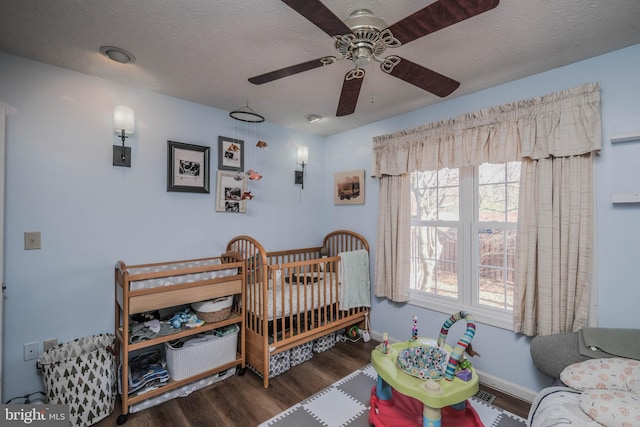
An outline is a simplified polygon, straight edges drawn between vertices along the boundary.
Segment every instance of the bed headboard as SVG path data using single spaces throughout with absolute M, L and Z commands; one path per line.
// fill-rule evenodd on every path
M 336 256 L 341 252 L 353 251 L 363 249 L 369 251 L 369 246 L 367 240 L 359 234 L 348 230 L 336 230 L 326 235 L 323 241 L 323 247 L 328 250 L 328 256 Z

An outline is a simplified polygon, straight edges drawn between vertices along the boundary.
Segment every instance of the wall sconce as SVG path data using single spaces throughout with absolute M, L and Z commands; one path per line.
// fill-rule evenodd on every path
M 114 109 L 114 129 L 116 134 L 121 138 L 122 146 L 114 145 L 113 148 L 113 166 L 131 167 L 131 148 L 124 145 L 126 138 L 134 133 L 134 126 L 135 122 L 133 109 L 131 107 L 123 106 L 116 106 Z
M 308 161 L 308 146 L 299 146 L 297 149 L 297 162 L 303 166 L 301 171 L 295 170 L 295 184 L 300 184 L 304 190 L 304 168 Z

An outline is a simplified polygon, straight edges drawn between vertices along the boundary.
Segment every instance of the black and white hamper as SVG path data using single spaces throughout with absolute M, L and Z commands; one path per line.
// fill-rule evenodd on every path
M 46 396 L 49 402 L 53 404 L 64 404 L 69 406 L 70 422 L 72 426 L 90 426 L 110 415 L 113 411 L 115 406 L 117 388 L 115 346 L 115 334 L 99 334 L 92 336 L 78 339 L 55 346 L 39 356 L 37 361 L 42 373 Z

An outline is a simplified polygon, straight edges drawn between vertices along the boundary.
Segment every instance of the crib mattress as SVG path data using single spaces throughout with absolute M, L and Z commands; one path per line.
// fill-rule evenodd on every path
M 273 285 L 271 281 L 268 292 L 268 307 L 267 316 L 268 320 L 277 319 L 301 312 L 309 311 L 315 309 L 332 304 L 337 303 L 339 292 L 339 286 L 334 281 L 332 292 L 328 289 L 324 292 L 324 280 L 320 278 L 315 282 L 304 285 L 302 284 L 295 284 L 291 286 L 286 284 L 283 286 L 279 284 L 275 284 L 275 299 Z M 249 285 L 249 295 L 253 296 L 257 299 L 258 294 L 261 290 L 261 286 L 255 285 Z M 250 306 L 246 308 L 263 318 L 260 307 L 255 307 Z
M 129 285 L 130 291 L 160 287 L 211 279 L 230 276 L 237 274 L 237 268 L 226 269 L 179 275 L 171 275 L 164 277 L 141 280 L 130 280 Z M 184 261 L 159 265 L 131 268 L 127 270 L 131 277 L 141 274 L 161 272 L 169 272 L 187 268 L 199 267 L 217 265 L 221 264 L 221 260 L 217 258 L 192 261 Z

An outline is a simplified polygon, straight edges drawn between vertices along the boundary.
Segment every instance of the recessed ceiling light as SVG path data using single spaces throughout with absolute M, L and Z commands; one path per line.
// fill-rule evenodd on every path
M 99 49 L 102 54 L 106 56 L 112 60 L 123 64 L 134 63 L 135 61 L 135 56 L 129 52 L 121 48 L 116 47 L 112 46 L 103 46 Z
M 316 114 L 310 114 L 306 116 L 306 117 L 309 123 L 315 123 L 323 119 L 323 116 Z

